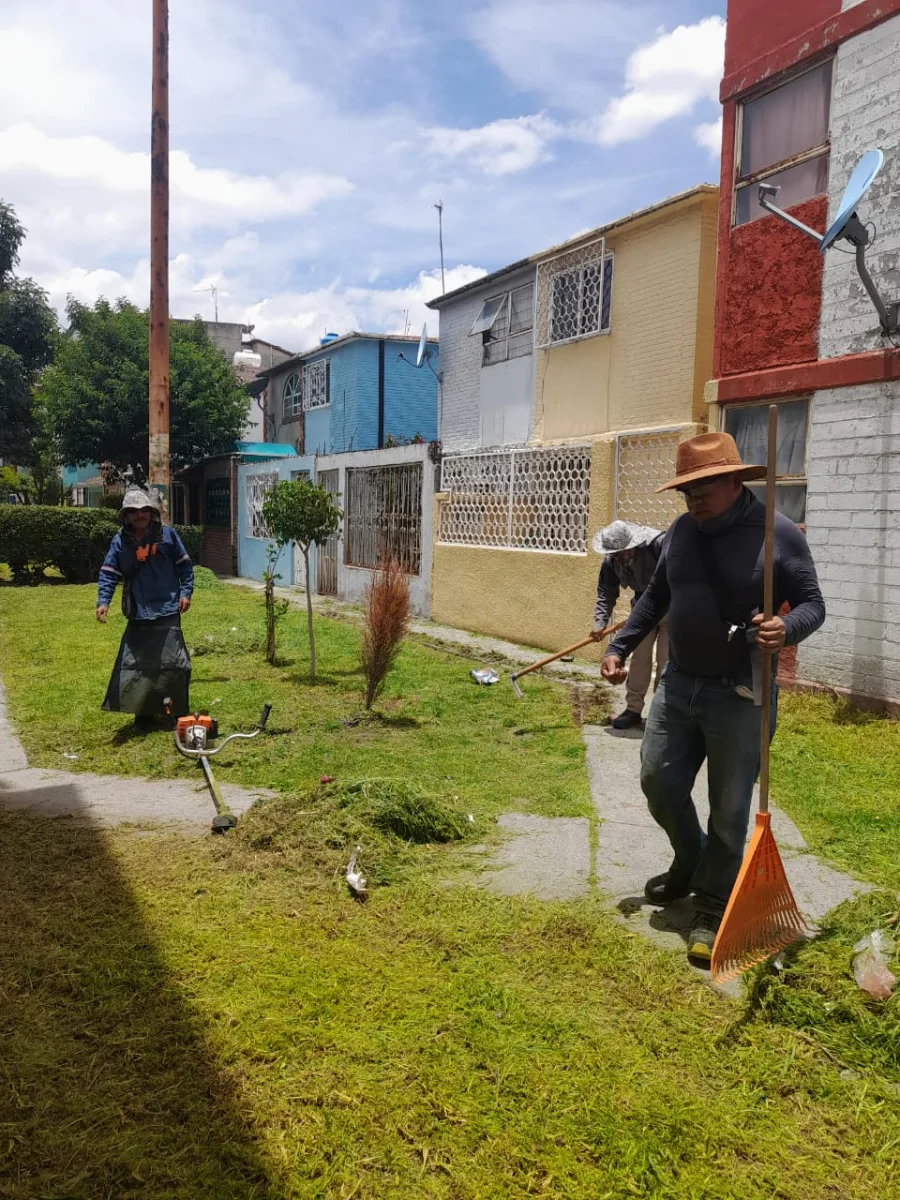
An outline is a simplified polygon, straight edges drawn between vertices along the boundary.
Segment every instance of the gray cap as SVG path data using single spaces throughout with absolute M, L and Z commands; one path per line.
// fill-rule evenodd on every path
M 597 554 L 609 555 L 640 547 L 649 544 L 661 531 L 651 527 L 647 527 L 623 521 L 615 521 L 599 532 L 593 539 L 592 546 Z
M 124 522 L 126 510 L 137 510 L 147 508 L 151 509 L 156 520 L 161 522 L 161 508 L 158 495 L 155 490 L 147 491 L 137 487 L 130 487 L 125 493 L 119 515 L 120 522 Z

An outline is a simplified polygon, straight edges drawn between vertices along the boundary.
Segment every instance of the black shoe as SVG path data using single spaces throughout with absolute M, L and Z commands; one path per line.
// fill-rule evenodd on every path
M 644 890 L 646 899 L 652 904 L 664 906 L 687 896 L 690 891 L 690 879 L 673 875 L 670 870 L 648 880 Z
M 611 728 L 618 730 L 628 730 L 640 726 L 642 722 L 641 714 L 628 709 L 626 709 L 611 721 Z
M 706 914 L 697 914 L 692 924 L 688 940 L 688 959 L 704 964 L 709 964 L 719 928 L 721 918 Z

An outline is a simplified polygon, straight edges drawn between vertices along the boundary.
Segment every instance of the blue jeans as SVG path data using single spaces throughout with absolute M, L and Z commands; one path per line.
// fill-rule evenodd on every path
M 736 694 L 730 681 L 685 675 L 671 661 L 665 670 L 650 707 L 641 749 L 641 785 L 653 817 L 668 835 L 675 855 L 670 870 L 694 892 L 697 911 L 714 916 L 722 916 L 743 859 L 753 791 L 760 767 L 760 707 Z M 703 761 L 707 760 L 710 812 L 708 830 L 701 829 L 691 791 Z M 773 688 L 772 733 L 775 725 L 775 697 Z

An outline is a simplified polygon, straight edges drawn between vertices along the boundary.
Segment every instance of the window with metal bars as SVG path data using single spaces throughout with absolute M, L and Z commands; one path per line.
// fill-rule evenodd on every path
M 553 344 L 572 341 L 599 333 L 608 332 L 610 328 L 613 263 L 612 254 L 585 263 L 575 268 L 559 272 L 551 279 L 549 343 Z
M 329 376 L 327 360 L 321 360 L 303 366 L 303 410 L 308 411 L 327 406 L 330 400 L 329 393 Z
M 249 476 L 247 480 L 247 493 L 249 536 L 253 538 L 268 539 L 270 534 L 263 515 L 263 506 L 268 492 L 274 488 L 278 481 L 278 474 L 273 472 Z

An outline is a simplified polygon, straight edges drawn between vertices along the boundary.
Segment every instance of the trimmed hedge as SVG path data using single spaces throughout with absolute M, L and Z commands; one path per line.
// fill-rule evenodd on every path
M 115 514 L 108 509 L 63 508 L 50 506 L 0 505 L 0 562 L 6 562 L 12 570 L 14 583 L 39 582 L 45 567 L 55 567 L 68 583 L 88 583 L 96 579 L 110 542 L 119 527 Z M 174 526 L 194 562 L 199 562 L 203 530 L 197 526 Z

